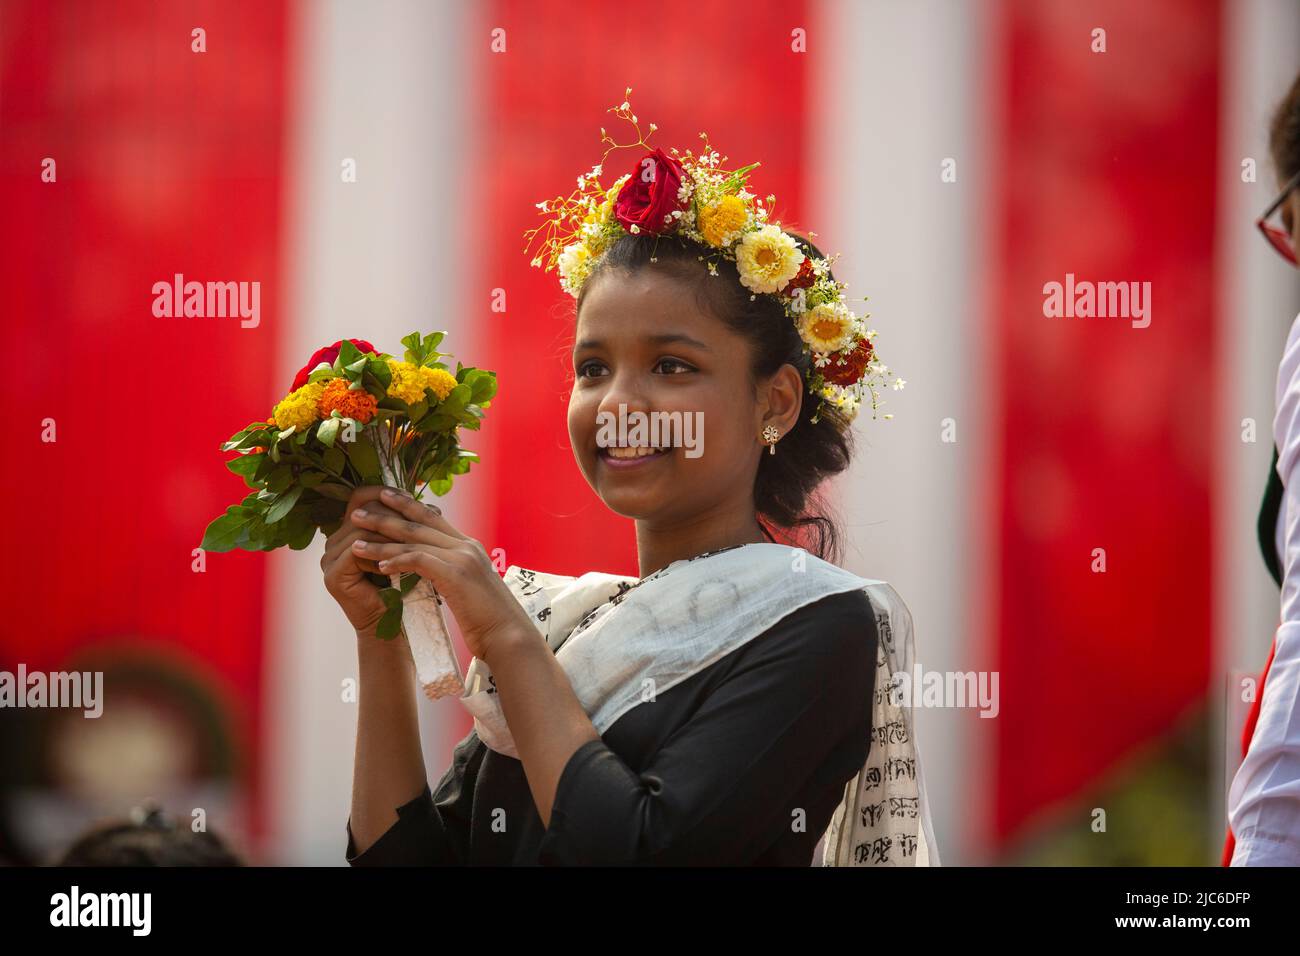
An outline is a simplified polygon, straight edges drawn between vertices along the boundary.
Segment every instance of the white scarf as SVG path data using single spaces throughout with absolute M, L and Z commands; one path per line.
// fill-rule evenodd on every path
M 643 579 L 591 571 L 577 577 L 544 573 L 511 565 L 503 578 L 559 661 L 598 733 L 602 734 L 641 699 L 647 681 L 658 694 L 690 678 L 761 634 L 794 610 L 833 594 L 864 588 L 874 611 L 879 635 L 871 744 L 865 765 L 848 783 L 823 838 L 823 866 L 939 865 L 916 741 L 909 695 L 897 693 L 901 674 L 911 674 L 914 662 L 911 614 L 895 591 L 885 582 L 861 578 L 800 549 L 773 543 L 752 543 L 673 562 Z M 467 671 L 465 693 L 458 699 L 474 717 L 475 731 L 488 748 L 517 759 L 518 755 L 486 663 L 475 656 Z M 614 618 L 618 640 L 600 640 L 600 632 Z

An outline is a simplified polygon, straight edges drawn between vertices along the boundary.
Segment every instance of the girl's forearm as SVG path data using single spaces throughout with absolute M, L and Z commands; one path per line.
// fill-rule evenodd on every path
M 492 673 L 504 715 L 509 726 L 538 812 L 544 825 L 549 827 L 551 810 L 561 775 L 569 759 L 582 744 L 600 737 L 577 698 L 563 669 L 544 641 L 534 632 L 501 643 L 486 662 Z
M 413 660 L 405 639 L 380 640 L 371 633 L 358 632 L 358 721 L 350 824 L 358 852 L 363 852 L 398 820 L 395 810 L 419 795 L 427 782 L 419 734 Z

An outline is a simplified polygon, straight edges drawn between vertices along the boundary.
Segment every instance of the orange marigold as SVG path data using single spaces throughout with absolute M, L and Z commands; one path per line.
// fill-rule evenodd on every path
M 348 379 L 342 377 L 331 379 L 326 386 L 319 401 L 318 407 L 323 417 L 328 418 L 335 409 L 342 416 L 354 419 L 363 424 L 368 423 L 375 415 L 377 408 L 377 400 L 365 389 L 350 390 Z

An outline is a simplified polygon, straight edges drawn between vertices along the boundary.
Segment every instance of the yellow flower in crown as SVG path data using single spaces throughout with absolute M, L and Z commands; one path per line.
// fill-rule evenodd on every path
M 853 335 L 856 325 L 856 318 L 848 308 L 841 303 L 820 303 L 803 313 L 798 323 L 798 330 L 803 341 L 814 350 L 820 352 L 836 352 L 855 342 Z
M 736 262 L 741 283 L 754 292 L 773 293 L 783 289 L 798 273 L 804 257 L 792 237 L 783 232 L 778 226 L 768 224 L 746 233 L 740 241 L 736 253 Z
M 637 141 L 619 144 L 602 127 L 601 142 L 609 144 L 600 162 L 578 178 L 574 192 L 535 204 L 547 221 L 525 233 L 525 253 L 538 241 L 541 249 L 531 260 L 532 266 L 558 271 L 561 288 L 576 299 L 612 245 L 629 236 L 674 239 L 697 246 L 711 276 L 722 259 L 734 264 L 740 285 L 754 297 L 766 295 L 776 299 L 794 326 L 808 356 L 805 383 L 819 404 L 813 422 L 826 408 L 835 408 L 838 422 L 851 422 L 868 396 L 873 413 L 880 404 L 877 389 L 887 383 L 901 389 L 902 379 L 889 380 L 889 368 L 879 361 L 869 340 L 874 335 L 848 307 L 843 284 L 831 277 L 831 258 L 821 256 L 807 239 L 769 220 L 776 196 L 759 197 L 749 189 L 749 177 L 757 162 L 731 170 L 703 133 L 700 153 L 652 147 L 645 139 L 658 128 L 652 122 L 644 135 L 627 99 L 632 93 L 628 87 L 622 105 L 607 110 L 633 127 Z M 640 154 L 633 167 L 608 186 L 601 184 L 606 159 L 616 149 L 634 149 Z
M 631 174 L 627 174 L 619 179 L 606 193 L 604 201 L 600 205 L 589 212 L 584 222 L 588 224 L 599 224 L 609 220 L 612 215 L 614 203 L 623 186 Z
M 587 277 L 594 262 L 594 257 L 590 247 L 585 241 L 580 241 L 565 248 L 559 257 L 558 266 L 562 283 L 566 289 L 580 289 Z
M 718 202 L 702 207 L 699 212 L 699 220 L 700 230 L 709 244 L 715 246 L 725 246 L 741 234 L 749 218 L 749 211 L 744 201 L 734 195 L 722 196 Z

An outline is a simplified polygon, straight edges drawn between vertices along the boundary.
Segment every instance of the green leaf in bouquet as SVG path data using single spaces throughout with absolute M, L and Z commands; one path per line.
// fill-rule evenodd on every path
M 451 490 L 452 484 L 452 478 L 445 478 L 429 482 L 429 488 L 434 494 L 438 496 L 446 495 Z
M 332 417 L 321 422 L 317 432 L 317 437 L 319 441 L 328 447 L 332 447 L 342 423 L 342 419 Z
M 342 477 L 344 474 L 347 458 L 343 451 L 337 446 L 332 445 L 325 450 L 323 457 L 323 464 L 326 470 L 332 474 Z
M 338 377 L 338 373 L 334 370 L 332 366 L 324 366 L 326 367 L 316 369 L 309 374 L 307 381 L 309 383 L 313 383 Z
M 368 360 L 367 372 L 376 380 L 380 387 L 378 397 L 383 398 L 392 382 L 392 369 L 384 359 L 372 356 Z
M 251 430 L 238 442 L 230 447 L 242 449 L 258 446 L 269 446 L 274 442 L 277 429 L 262 428 L 262 429 Z
M 450 431 L 458 422 L 454 416 L 443 412 L 441 408 L 430 413 L 420 420 L 416 426 L 416 430 L 421 433 L 437 433 Z
M 255 440 L 249 441 L 250 438 L 255 439 L 268 428 L 267 422 L 255 422 L 236 433 L 227 441 L 221 444 L 221 450 L 230 450 L 241 447 L 251 447 L 260 443 Z
M 336 366 L 340 369 L 345 369 L 355 364 L 364 354 L 354 345 L 345 338 L 341 343 L 339 352 L 336 361 Z
M 470 387 L 471 392 L 469 402 L 475 404 L 479 404 L 490 399 L 495 396 L 497 389 L 497 383 L 495 373 L 472 368 L 463 370 L 463 378 L 461 383 Z
M 212 521 L 206 528 L 200 546 L 203 550 L 218 553 L 228 552 L 239 546 L 239 541 L 246 536 L 249 523 L 255 516 L 239 506 L 230 506 L 225 513 Z
M 415 572 L 403 572 L 400 577 L 400 593 L 404 595 L 411 591 L 420 579 L 420 575 Z
M 399 589 L 390 586 L 380 589 L 378 593 L 385 606 L 386 610 L 377 625 L 376 635 L 382 639 L 390 640 L 398 636 L 400 632 L 402 619 L 402 593 Z
M 300 501 L 298 505 L 294 507 L 282 523 L 283 528 L 284 542 L 293 550 L 303 550 L 310 544 L 316 533 L 317 527 L 311 516 L 310 507 L 305 505 Z
M 422 356 L 422 343 L 421 334 L 417 331 L 402 338 L 400 341 L 406 348 L 404 354 L 404 360 L 413 364 L 421 364 Z
M 400 341 L 407 347 L 404 356 L 405 361 L 418 365 L 425 366 L 431 365 L 442 353 L 436 350 L 446 334 L 443 332 L 434 332 L 426 336 L 417 331 L 405 337 Z
M 236 448 L 239 444 L 249 433 L 251 429 L 245 428 L 234 434 L 225 442 L 221 443 L 220 450 L 224 451 Z
M 402 616 L 402 610 L 400 606 L 386 611 L 377 624 L 376 629 L 376 637 L 385 640 L 393 640 L 401 634 Z
M 297 426 L 293 425 L 286 429 L 281 431 L 276 434 L 276 440 L 281 441 L 287 439 L 297 431 Z
M 264 453 L 241 455 L 225 463 L 228 470 L 235 474 L 248 477 L 255 474 L 265 457 Z
M 479 430 L 481 426 L 481 421 L 485 415 L 482 408 L 474 404 L 470 404 L 465 407 L 465 415 L 458 424 L 471 430 Z
M 254 483 L 263 482 L 270 473 L 277 467 L 276 462 L 271 459 L 269 453 L 263 453 L 257 469 L 252 476 Z
M 293 485 L 289 490 L 277 497 L 266 513 L 265 523 L 269 525 L 276 523 L 287 514 L 302 494 L 303 490 L 302 485 Z
M 301 472 L 298 477 L 299 482 L 306 488 L 311 489 L 316 488 L 324 482 L 328 476 L 325 472 L 313 468 Z
M 347 456 L 353 467 L 362 478 L 363 483 L 382 483 L 381 465 L 377 451 L 373 443 L 363 429 L 357 434 L 357 439 L 344 445 Z
M 265 483 L 266 490 L 279 494 L 285 491 L 294 481 L 293 467 L 286 463 L 282 463 L 271 472 Z

